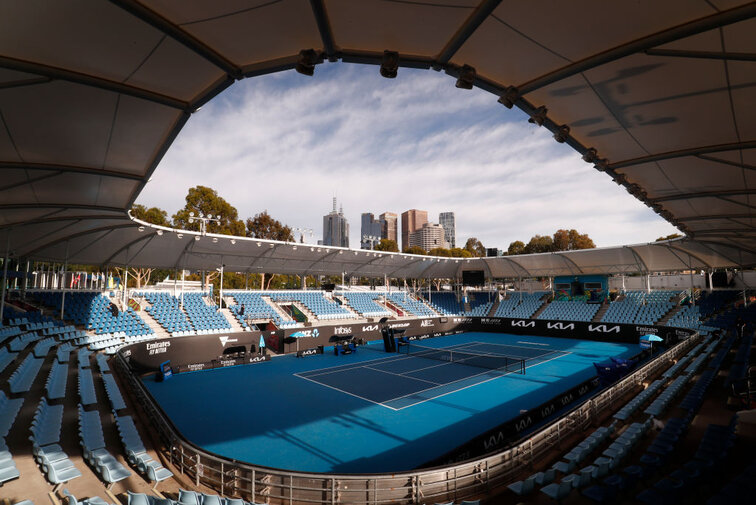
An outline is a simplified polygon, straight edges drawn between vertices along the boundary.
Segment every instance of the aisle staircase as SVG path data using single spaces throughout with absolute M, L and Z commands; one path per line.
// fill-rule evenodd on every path
M 599 309 L 596 313 L 592 320 L 592 322 L 601 322 L 604 315 L 608 310 L 610 305 L 608 303 L 604 303 Z
M 239 323 L 235 316 L 231 312 L 229 308 L 220 309 L 220 312 L 226 319 L 230 324 L 233 332 L 241 332 L 245 330 Z M 225 302 L 225 296 L 224 299 Z

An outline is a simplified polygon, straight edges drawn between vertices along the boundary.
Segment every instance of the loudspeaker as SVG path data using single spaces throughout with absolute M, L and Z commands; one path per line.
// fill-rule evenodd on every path
M 321 286 L 324 291 L 329 292 L 333 292 L 335 289 L 336 285 L 333 283 L 329 283 L 327 284 L 322 284 Z

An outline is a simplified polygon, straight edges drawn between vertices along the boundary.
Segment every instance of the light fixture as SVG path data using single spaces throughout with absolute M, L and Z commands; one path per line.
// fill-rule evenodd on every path
M 311 247 L 310 250 L 312 252 L 316 249 L 313 247 Z
M 143 226 L 139 226 L 138 229 L 139 232 L 143 232 L 145 229 L 145 227 Z
M 500 97 L 498 101 L 501 104 L 510 109 L 512 108 L 514 104 L 520 97 L 519 92 L 514 86 L 509 86 Z
M 200 236 L 195 236 L 194 239 L 195 241 L 199 241 L 200 240 Z
M 299 52 L 298 60 L 295 66 L 295 69 L 298 73 L 309 76 L 313 76 L 315 66 L 318 62 L 318 53 L 313 49 L 304 49 Z
M 458 76 L 455 86 L 462 89 L 472 89 L 476 76 L 476 71 L 474 67 L 465 64 L 459 69 Z
M 164 230 L 157 230 L 157 234 L 158 236 L 162 236 L 164 232 L 162 231 Z
M 608 161 L 605 157 L 601 159 L 597 159 L 594 164 L 594 168 L 599 171 L 601 172 L 605 172 L 607 170 L 608 166 Z
M 297 250 L 297 246 L 295 244 L 292 248 L 292 250 Z
M 385 50 L 383 55 L 382 62 L 380 68 L 380 73 L 383 77 L 388 78 L 394 78 L 397 76 L 399 60 L 399 56 L 398 52 Z
M 257 246 L 260 247 L 261 247 L 261 243 L 259 242 L 257 242 Z
M 235 239 L 231 239 L 231 241 L 230 241 L 232 245 L 235 245 L 236 244 L 236 240 Z
M 213 237 L 212 241 L 213 243 L 217 243 L 218 242 L 218 238 L 217 237 Z
M 560 143 L 564 143 L 569 137 L 570 128 L 566 124 L 562 124 L 564 125 L 559 126 L 557 132 L 552 136 L 556 141 Z
M 592 148 L 588 148 L 582 156 L 583 161 L 587 162 L 588 163 L 594 163 L 598 160 L 597 151 L 595 148 L 591 147 Z
M 548 110 L 545 106 L 540 106 L 535 109 L 528 120 L 529 123 L 535 124 L 539 126 L 543 126 L 547 116 Z
M 183 238 L 183 234 L 179 233 L 177 234 L 177 238 L 181 239 Z

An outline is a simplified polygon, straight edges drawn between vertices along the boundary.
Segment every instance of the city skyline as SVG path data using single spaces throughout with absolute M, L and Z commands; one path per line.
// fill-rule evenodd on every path
M 648 241 L 678 231 L 590 165 L 566 145 L 556 143 L 548 131 L 528 123 L 525 114 L 496 105 L 496 98 L 481 89 L 459 90 L 443 75 L 404 68 L 396 80 L 383 79 L 371 66 L 323 64 L 314 79 L 289 71 L 239 82 L 197 112 L 176 139 L 136 202 L 165 209 L 170 214 L 183 207 L 188 188 L 198 185 L 211 186 L 246 218 L 267 209 L 271 216 L 294 228 L 321 229 L 325 198 L 316 195 L 338 196 L 350 224 L 358 221 L 362 211 L 415 207 L 439 212 L 455 209 L 459 245 L 474 236 L 486 246 L 506 249 L 511 242 L 571 227 L 589 235 L 598 247 Z M 459 184 L 462 173 L 469 174 L 465 184 Z M 569 195 L 569 205 L 562 204 L 564 195 Z

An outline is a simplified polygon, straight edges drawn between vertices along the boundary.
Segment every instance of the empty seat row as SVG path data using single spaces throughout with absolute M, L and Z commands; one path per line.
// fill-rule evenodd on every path
M 5 442 L 4 438 L 0 437 L 0 485 L 6 482 L 19 477 L 20 473 L 16 466 L 11 454 Z
M 8 381 L 11 393 L 24 393 L 28 392 L 40 369 L 44 360 L 35 358 L 31 353 L 26 358 L 13 373 L 10 377 Z
M 81 404 L 86 405 L 90 405 L 96 403 L 97 399 L 93 381 L 92 370 L 89 368 L 79 368 L 78 373 L 78 390 Z
M 3 346 L 5 347 L 0 348 L 0 373 L 2 373 L 8 365 L 14 361 L 18 355 L 18 353 L 9 351 L 7 347 Z
M 85 411 L 81 403 L 78 407 L 79 423 L 80 427 L 79 432 L 81 444 L 85 461 L 100 475 L 101 479 L 110 485 L 127 478 L 131 475 L 130 471 L 114 458 L 106 448 L 99 411 Z
M 46 395 L 49 400 L 64 398 L 66 394 L 66 390 L 68 375 L 68 365 L 59 363 L 54 360 L 45 384 Z
M 119 436 L 124 447 L 128 462 L 133 465 L 152 482 L 160 482 L 173 476 L 172 472 L 162 466 L 159 462 L 152 459 L 147 452 L 144 446 L 131 416 L 119 416 L 114 413 L 114 417 L 118 428 Z
M 618 412 L 613 415 L 614 418 L 623 421 L 629 419 L 631 415 L 651 397 L 663 386 L 664 381 L 660 379 L 652 382 L 649 386 L 639 393 L 621 408 Z
M 5 437 L 12 427 L 24 401 L 24 398 L 9 399 L 1 389 L 0 391 L 0 437 Z
M 117 411 L 126 408 L 126 405 L 113 375 L 109 373 L 101 375 L 105 386 L 106 393 L 113 409 Z
M 50 350 L 52 348 L 56 346 L 57 342 L 54 337 L 48 337 L 37 342 L 33 349 L 33 353 L 35 357 L 40 358 L 46 357 Z
M 29 345 L 43 338 L 36 332 L 27 332 L 17 336 L 9 342 L 9 347 L 11 351 L 20 351 L 24 349 Z
M 644 411 L 644 413 L 657 417 L 664 413 L 669 404 L 686 384 L 689 378 L 686 376 L 680 376 L 671 383 Z

